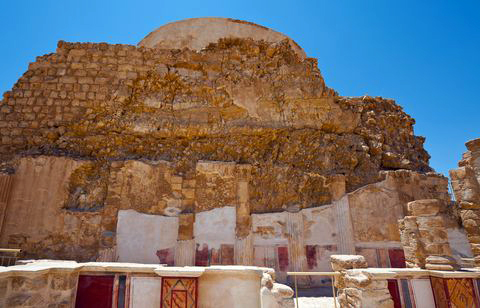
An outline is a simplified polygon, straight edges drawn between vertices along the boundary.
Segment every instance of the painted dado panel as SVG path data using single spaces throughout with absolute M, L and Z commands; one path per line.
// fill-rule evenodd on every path
M 137 308 L 143 308 L 160 307 L 161 291 L 162 281 L 161 277 L 132 277 L 130 284 L 130 307 Z
M 430 281 L 430 279 L 412 279 L 411 281 L 415 302 L 417 308 L 426 308 L 435 307 L 435 302 Z
M 174 260 L 174 249 L 177 243 L 178 231 L 178 217 L 170 217 L 155 215 L 142 214 L 132 210 L 122 210 L 118 212 L 117 235 L 117 250 L 119 262 L 134 262 L 154 264 L 163 263 L 169 263 L 164 261 Z

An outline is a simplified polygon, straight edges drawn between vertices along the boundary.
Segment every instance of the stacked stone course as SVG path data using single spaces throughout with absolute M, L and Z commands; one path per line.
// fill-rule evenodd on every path
M 466 143 L 468 151 L 464 154 L 463 158 L 459 163 L 459 169 L 450 171 L 450 176 L 452 180 L 452 185 L 461 219 L 471 246 L 474 257 L 474 262 L 476 267 L 480 267 L 480 139 L 476 139 Z
M 363 308 L 377 307 L 382 308 L 393 308 L 394 304 L 389 292 L 388 287 L 387 280 L 376 280 L 367 272 L 361 270 L 369 267 L 364 257 L 359 255 L 331 255 L 330 260 L 332 270 L 341 274 L 335 277 L 335 286 L 338 290 L 338 300 L 340 307 Z
M 440 213 L 445 211 L 446 204 L 441 200 L 431 199 L 426 199 L 422 200 L 418 200 L 408 203 L 408 207 L 409 215 L 404 218 L 399 220 L 399 226 L 401 234 L 401 239 L 405 254 L 407 267 L 416 267 L 434 270 L 454 270 L 455 263 L 452 257 L 452 252 L 448 240 L 448 235 L 446 231 L 446 224 L 444 218 Z
M 59 272 L 57 273 L 52 272 L 50 273 L 40 273 L 36 274 L 26 273 L 0 279 L 0 306 L 5 307 L 62 307 L 66 308 L 74 305 L 75 296 L 77 284 L 78 273 Z

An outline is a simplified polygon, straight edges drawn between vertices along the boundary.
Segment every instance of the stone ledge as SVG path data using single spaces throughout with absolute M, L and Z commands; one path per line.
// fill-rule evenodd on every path
M 0 267 L 0 278 L 14 276 L 19 276 L 35 274 L 41 274 L 53 272 L 106 272 L 139 273 L 150 273 L 162 276 L 197 277 L 201 276 L 204 272 L 211 273 L 224 273 L 245 274 L 252 274 L 261 277 L 264 272 L 272 271 L 272 269 L 252 266 L 226 266 L 196 267 L 189 266 L 183 267 L 166 267 L 161 265 L 151 264 L 126 263 L 114 262 L 98 262 L 78 263 L 74 261 L 42 260 L 29 263 L 23 265 L 19 265 L 7 267 Z

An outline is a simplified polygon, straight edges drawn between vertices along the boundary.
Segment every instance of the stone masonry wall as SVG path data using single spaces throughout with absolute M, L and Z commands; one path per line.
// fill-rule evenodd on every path
M 230 161 L 255 164 L 259 185 L 273 191 L 285 191 L 285 198 L 290 199 L 288 188 L 298 189 L 288 179 L 313 171 L 323 175 L 345 173 L 347 192 L 376 180 L 378 170 L 400 168 L 428 172 L 428 154 L 422 149 L 423 138 L 413 136 L 413 121 L 394 101 L 380 98 L 344 98 L 327 88 L 313 59 L 302 60 L 292 51 L 287 42 L 275 44 L 242 39 L 224 39 L 200 52 L 186 50 L 161 50 L 122 45 L 59 42 L 56 53 L 39 57 L 0 102 L 0 152 L 5 161 L 15 154 L 52 154 L 87 158 L 117 159 L 136 158 L 161 159 L 174 162 L 177 172 L 193 172 L 197 160 Z M 323 193 L 313 196 L 319 203 L 329 203 L 330 195 Z M 275 187 L 267 187 L 271 182 L 270 174 L 279 174 Z M 301 185 L 325 186 L 329 183 L 307 183 Z

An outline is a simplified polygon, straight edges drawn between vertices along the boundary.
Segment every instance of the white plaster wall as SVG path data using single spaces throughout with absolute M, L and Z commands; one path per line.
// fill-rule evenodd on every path
M 416 308 L 430 308 L 435 307 L 435 303 L 433 294 L 430 281 L 429 279 L 412 279 L 411 281 L 415 300 Z
M 220 307 L 237 308 L 261 308 L 261 302 L 260 294 L 261 284 L 261 274 L 237 271 L 224 271 L 219 273 L 211 272 L 205 272 L 199 279 L 198 308 L 216 308 Z
M 161 277 L 131 277 L 130 298 L 130 307 L 135 308 L 143 308 L 160 307 L 161 287 Z
M 209 248 L 220 249 L 220 244 L 230 244 L 234 245 L 236 237 L 235 235 L 236 221 L 236 208 L 228 206 L 226 207 L 218 208 L 196 214 L 194 226 L 194 236 L 197 244 L 207 244 Z
M 254 245 L 259 246 L 288 245 L 288 238 L 285 236 L 286 232 L 287 212 L 281 212 L 279 213 L 252 214 L 252 226 L 254 241 Z M 268 233 L 262 232 L 262 229 L 268 229 L 273 231 Z
M 321 206 L 323 207 L 312 208 L 301 210 L 304 218 L 304 241 L 305 245 L 337 245 L 336 235 L 337 237 L 337 223 L 336 218 L 331 206 Z
M 120 210 L 118 214 L 117 231 L 117 236 L 116 234 L 118 262 L 159 263 L 159 260 L 156 254 L 157 250 L 161 249 L 174 248 L 176 244 L 178 235 L 178 218 L 155 215 L 151 215 L 139 213 L 133 210 Z

